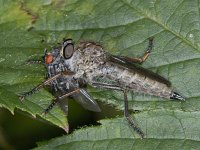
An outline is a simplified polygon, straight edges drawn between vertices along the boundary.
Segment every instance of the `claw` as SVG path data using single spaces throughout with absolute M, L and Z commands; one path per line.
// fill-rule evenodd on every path
M 19 95 L 20 102 L 21 100 L 22 102 L 25 98 L 25 96 L 23 95 Z
M 42 116 L 46 117 L 46 116 L 48 113 L 45 109 L 42 114 Z

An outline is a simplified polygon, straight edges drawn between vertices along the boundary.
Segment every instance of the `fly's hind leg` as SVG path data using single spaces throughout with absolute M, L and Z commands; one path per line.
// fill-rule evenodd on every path
M 153 48 L 153 37 L 152 37 L 150 38 L 149 39 L 149 43 L 147 48 L 145 52 L 142 57 L 131 58 L 126 56 L 122 56 L 122 57 L 130 62 L 137 63 L 142 63 L 146 61 L 150 54 Z
M 141 137 L 142 138 L 144 138 L 144 134 L 140 128 L 138 127 L 137 126 L 134 122 L 132 118 L 130 116 L 128 110 L 128 104 L 127 91 L 120 87 L 121 86 L 115 85 L 104 83 L 94 82 L 91 84 L 95 87 L 100 88 L 104 88 L 112 90 L 116 90 L 123 91 L 124 93 L 124 107 L 125 107 L 124 111 L 124 115 L 126 118 L 129 124 Z
M 73 95 L 74 93 L 78 93 L 80 91 L 79 87 L 78 89 L 76 89 L 72 91 L 61 96 L 56 97 L 52 102 L 44 111 L 44 115 L 48 114 L 49 112 L 57 103 L 59 101 L 66 97 Z
M 21 101 L 24 100 L 25 97 L 28 96 L 29 96 L 40 90 L 46 85 L 47 85 L 57 78 L 61 76 L 63 74 L 61 73 L 58 74 L 48 79 L 42 83 L 35 87 L 31 90 L 27 92 L 20 94 L 19 93 L 19 98 Z
M 142 138 L 144 138 L 144 134 L 142 130 L 135 124 L 133 120 L 130 116 L 128 110 L 128 103 L 127 92 L 128 91 L 124 90 L 124 103 L 125 109 L 124 110 L 124 114 L 129 124 L 141 137 Z

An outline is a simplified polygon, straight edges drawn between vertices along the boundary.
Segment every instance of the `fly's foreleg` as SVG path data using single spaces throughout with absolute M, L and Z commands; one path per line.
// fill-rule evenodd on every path
M 58 74 L 54 76 L 49 78 L 42 83 L 37 86 L 31 90 L 27 92 L 20 94 L 19 93 L 19 98 L 20 100 L 24 100 L 25 97 L 31 95 L 40 90 L 45 86 L 51 84 L 51 82 L 55 80 L 59 77 L 63 75 L 72 75 L 75 73 L 71 71 L 63 71 L 65 72 L 58 73 Z
M 130 116 L 128 110 L 128 103 L 127 92 L 128 91 L 124 90 L 124 103 L 125 109 L 124 110 L 124 114 L 129 124 L 141 137 L 142 138 L 144 138 L 144 134 L 140 128 L 135 124 L 133 120 Z
M 131 58 L 129 57 L 123 56 L 124 58 L 131 62 L 136 63 L 142 63 L 146 61 L 150 54 L 153 48 L 153 38 L 149 38 L 149 44 L 146 51 L 145 52 L 142 57 Z
M 34 88 L 31 90 L 27 92 L 20 94 L 19 98 L 21 99 L 19 100 L 25 100 L 23 99 L 27 96 L 29 96 L 33 94 L 41 89 L 46 85 L 50 84 L 52 81 L 56 79 L 62 75 L 62 73 L 60 73 L 48 79 Z
M 79 89 L 75 89 L 74 91 L 67 93 L 61 96 L 59 96 L 53 100 L 51 104 L 45 109 L 44 113 L 45 115 L 48 114 L 49 111 L 56 105 L 58 101 L 62 100 L 62 99 L 72 95 L 75 93 L 77 93 L 81 90 Z

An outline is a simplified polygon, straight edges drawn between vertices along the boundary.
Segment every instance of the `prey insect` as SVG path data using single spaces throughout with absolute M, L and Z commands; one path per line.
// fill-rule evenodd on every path
M 88 93 L 85 88 L 86 83 L 96 88 L 101 88 L 105 89 L 122 91 L 124 95 L 124 114 L 128 122 L 133 129 L 143 138 L 144 134 L 142 130 L 134 123 L 133 119 L 129 115 L 128 108 L 128 104 L 127 91 L 135 91 L 169 99 L 180 100 L 184 102 L 185 98 L 173 90 L 169 81 L 155 73 L 141 67 L 140 64 L 146 61 L 153 47 L 153 38 L 150 38 L 148 47 L 143 56 L 138 58 L 132 58 L 124 56 L 116 56 L 109 53 L 105 51 L 101 44 L 97 42 L 87 41 L 82 41 L 75 45 L 71 39 L 65 40 L 59 46 L 55 47 L 48 54 L 46 50 L 44 54 L 43 60 L 29 61 L 29 63 L 43 63 L 47 69 L 48 73 L 47 80 L 31 90 L 20 95 L 20 99 L 23 100 L 27 96 L 31 95 L 45 86 L 49 86 L 52 90 L 55 95 L 55 98 L 52 102 L 44 111 L 45 115 L 57 104 L 61 103 L 63 99 L 69 96 L 73 98 L 79 103 L 86 109 L 97 112 L 101 111 L 97 103 Z M 65 105 L 61 104 L 62 110 L 67 113 L 68 109 L 67 104 Z

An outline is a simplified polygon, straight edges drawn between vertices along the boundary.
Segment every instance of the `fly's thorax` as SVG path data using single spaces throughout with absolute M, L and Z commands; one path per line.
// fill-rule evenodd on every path
M 71 66 L 72 64 L 75 69 L 76 67 L 76 76 L 79 77 L 91 78 L 91 76 L 96 75 L 94 74 L 98 72 L 98 68 L 105 63 L 106 54 L 102 47 L 102 46 L 97 43 L 91 42 L 81 42 L 77 45 L 75 53 L 73 56 Z
M 82 59 L 84 59 L 84 63 L 86 64 L 93 63 L 97 63 L 101 64 L 105 62 L 105 55 L 106 55 L 104 50 L 102 46 L 98 43 L 92 42 L 86 41 L 88 42 L 80 42 L 77 47 L 77 49 L 81 54 Z

